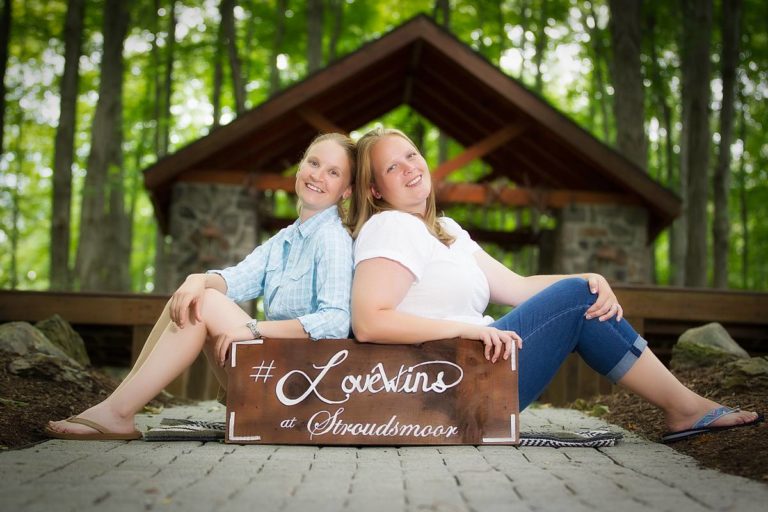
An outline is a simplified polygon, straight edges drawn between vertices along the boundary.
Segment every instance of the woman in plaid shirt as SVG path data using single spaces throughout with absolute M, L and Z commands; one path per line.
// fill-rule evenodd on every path
M 355 143 L 345 135 L 331 133 L 318 136 L 308 147 L 299 165 L 295 187 L 299 200 L 299 217 L 294 224 L 282 230 L 233 267 L 190 275 L 173 295 L 156 325 L 131 373 L 107 399 L 77 416 L 49 423 L 45 430 L 50 437 L 81 440 L 128 440 L 142 437 L 134 426 L 134 415 L 195 360 L 201 351 L 205 353 L 221 384 L 226 386 L 226 376 L 223 367 L 231 342 L 262 337 L 291 338 L 346 338 L 350 333 L 350 294 L 352 275 L 352 242 L 339 217 L 339 203 L 350 196 L 355 166 Z M 252 320 L 236 303 L 259 297 L 264 296 L 265 321 Z

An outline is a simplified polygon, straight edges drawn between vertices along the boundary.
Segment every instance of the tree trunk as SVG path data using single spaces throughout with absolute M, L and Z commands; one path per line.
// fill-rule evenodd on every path
M 743 244 L 741 252 L 742 263 L 741 276 L 742 288 L 748 288 L 750 239 L 750 235 L 748 221 L 748 202 L 746 188 L 745 158 L 744 154 L 746 146 L 746 125 L 745 121 L 746 107 L 744 103 L 744 97 L 740 93 L 740 119 L 739 138 L 742 144 L 742 151 L 739 160 L 738 174 L 739 194 L 739 207 L 741 228 Z
M 4 124 L 6 100 L 5 99 L 6 92 L 5 79 L 9 50 L 10 35 L 12 23 L 12 0 L 4 0 L 2 12 L 0 15 L 0 157 L 4 152 Z
M 270 87 L 269 92 L 271 97 L 281 89 L 280 72 L 277 63 L 278 57 L 282 48 L 285 32 L 285 18 L 286 4 L 287 0 L 277 0 L 275 19 L 275 28 L 272 51 L 270 58 Z
M 612 80 L 614 88 L 614 114 L 616 122 L 617 135 L 616 144 L 620 152 L 636 165 L 647 172 L 647 142 L 644 129 L 644 98 L 643 79 L 640 60 L 641 48 L 641 16 L 642 2 L 637 0 L 610 0 L 610 30 L 613 53 Z
M 245 112 L 245 86 L 243 82 L 240 60 L 238 55 L 237 46 L 237 41 L 234 18 L 234 8 L 235 4 L 234 0 L 222 0 L 220 5 L 221 15 L 221 23 L 225 42 L 227 46 L 232 83 L 235 100 L 235 109 L 238 116 Z
M 449 0 L 436 0 L 435 2 L 433 14 L 433 19 L 447 30 L 450 30 L 450 4 Z M 446 161 L 448 157 L 448 138 L 440 129 L 438 136 L 438 162 L 441 163 Z
M 51 235 L 50 290 L 68 290 L 70 286 L 69 265 L 72 174 L 71 170 L 74 157 L 74 141 L 79 75 L 79 64 L 83 35 L 83 23 L 85 7 L 85 0 L 69 0 L 64 30 L 65 50 L 65 62 L 60 88 L 60 116 L 55 138 L 53 177 L 53 194 Z
M 679 186 L 675 181 L 674 170 L 674 156 L 672 136 L 672 114 L 671 109 L 666 99 L 668 95 L 666 85 L 662 79 L 658 63 L 656 35 L 656 16 L 654 10 L 648 8 L 644 33 L 649 34 L 649 54 L 651 81 L 651 89 L 654 101 L 661 114 L 661 123 L 665 130 L 663 152 L 659 151 L 660 180 L 667 186 L 679 191 Z M 670 284 L 672 280 L 676 267 L 673 257 L 674 230 L 670 227 L 668 239 L 668 260 L 670 271 Z M 660 149 L 663 144 L 659 143 Z
M 175 10 L 176 4 L 176 0 L 171 0 L 169 10 L 169 21 L 166 45 L 164 74 L 162 98 L 162 108 L 160 116 L 160 135 L 159 139 L 160 143 L 157 149 L 158 156 L 163 156 L 167 154 L 169 147 L 169 139 L 171 119 L 170 111 L 173 86 L 172 82 L 175 44 L 175 31 L 177 20 Z
M 324 16 L 324 12 L 323 0 L 308 0 L 307 3 L 307 52 L 308 72 L 311 73 L 322 67 L 322 49 Z
M 24 131 L 23 130 L 25 121 L 24 116 L 24 111 L 20 108 L 17 113 L 16 123 L 18 127 L 18 131 L 15 143 L 16 172 L 14 178 L 12 187 L 10 191 L 11 197 L 11 222 L 9 238 L 10 248 L 10 266 L 9 270 L 10 280 L 10 288 L 15 290 L 18 286 L 18 249 L 20 238 L 19 220 L 20 216 L 21 184 L 23 173 L 23 164 L 26 159 L 23 142 Z
M 123 247 L 124 233 L 116 244 L 116 236 L 109 232 L 126 229 L 125 223 L 120 216 L 125 217 L 125 210 L 115 211 L 122 206 L 122 162 L 122 104 L 123 62 L 122 50 L 128 24 L 127 4 L 119 0 L 106 0 L 102 32 L 104 36 L 99 95 L 91 132 L 91 150 L 88 158 L 87 173 L 83 189 L 80 229 L 80 242 L 78 247 L 76 268 L 81 290 L 105 290 L 122 291 L 130 259 L 130 250 Z
M 526 55 L 527 40 L 524 33 L 529 29 L 529 21 L 528 14 L 529 0 L 520 0 L 519 10 L 520 16 L 520 25 L 523 31 L 520 43 L 520 50 L 521 62 L 519 75 L 517 77 L 520 82 L 525 83 L 525 76 L 526 60 L 525 53 Z
M 616 121 L 618 150 L 643 171 L 647 172 L 648 168 L 647 142 L 644 125 L 644 90 L 640 56 L 641 52 L 641 24 L 642 0 L 610 0 L 610 32 L 613 52 L 611 69 L 614 88 L 614 117 Z M 646 251 L 645 280 L 651 282 L 654 255 L 653 244 L 649 244 Z
M 684 107 L 685 142 L 683 159 L 686 163 L 688 186 L 688 206 L 687 219 L 688 223 L 685 280 L 686 286 L 703 287 L 707 285 L 707 202 L 710 143 L 709 119 L 710 83 L 710 53 L 712 30 L 712 0 L 682 0 L 683 10 L 682 83 L 682 100 Z
M 538 26 L 538 32 L 536 38 L 534 61 L 536 72 L 534 89 L 540 96 L 543 91 L 543 84 L 541 66 L 543 60 L 543 56 L 547 43 L 547 36 L 545 30 L 548 18 L 548 0 L 542 0 L 540 7 L 540 16 Z
M 718 158 L 714 175 L 714 214 L 713 233 L 714 287 L 721 288 L 728 288 L 728 263 L 730 230 L 728 204 L 730 189 L 731 144 L 732 140 L 735 95 L 736 69 L 738 65 L 741 9 L 742 0 L 731 0 L 722 2 L 722 33 L 723 43 L 721 61 L 721 71 L 723 92 L 720 119 L 720 137 Z
M 213 114 L 213 128 L 220 126 L 221 110 L 221 96 L 223 84 L 223 63 L 225 43 L 225 37 L 224 24 L 222 20 L 219 27 L 214 55 L 214 70 L 212 98 Z M 223 4 L 219 7 L 224 7 Z
M 590 47 L 593 51 L 594 58 L 593 62 L 595 83 L 597 92 L 599 96 L 599 103 L 601 115 L 603 137 L 603 141 L 607 142 L 611 142 L 610 120 L 609 116 L 608 97 L 605 84 L 605 79 L 603 75 L 603 64 L 606 60 L 606 52 L 603 43 L 601 32 L 598 26 L 597 16 L 594 7 L 594 3 L 589 3 L 589 17 L 592 21 L 592 27 L 587 23 L 591 41 Z
M 330 0 L 330 6 L 333 18 L 332 29 L 328 47 L 328 57 L 327 62 L 330 63 L 335 61 L 337 57 L 337 48 L 343 27 L 345 0 Z
M 162 108 L 161 101 L 162 103 L 159 48 L 157 42 L 159 31 L 159 18 L 160 0 L 154 0 L 153 5 L 154 9 L 152 23 L 153 36 L 150 51 L 150 61 L 152 65 L 153 91 L 154 98 L 153 107 L 153 118 L 155 122 L 154 139 L 154 153 L 159 156 L 161 126 L 160 125 L 160 120 Z
M 254 44 L 260 45 L 260 41 L 256 39 L 256 28 L 260 24 L 260 20 L 253 14 L 256 10 L 257 6 L 256 0 L 249 0 L 248 7 L 250 12 L 246 26 L 246 32 L 244 44 L 244 52 L 245 57 L 243 62 L 242 71 L 242 78 L 247 85 L 250 81 L 252 65 L 254 64 L 254 60 L 252 56 Z M 260 67 L 262 62 L 255 62 Z

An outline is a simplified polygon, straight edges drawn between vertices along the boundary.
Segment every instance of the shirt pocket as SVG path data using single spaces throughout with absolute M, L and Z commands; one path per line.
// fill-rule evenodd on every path
M 265 269 L 267 273 L 272 273 L 280 271 L 282 269 L 283 263 L 281 255 L 279 250 L 272 250 L 269 254 L 266 263 Z
M 286 269 L 286 274 L 290 280 L 295 283 L 306 279 L 312 268 L 313 264 L 312 258 L 302 257 L 290 268 Z

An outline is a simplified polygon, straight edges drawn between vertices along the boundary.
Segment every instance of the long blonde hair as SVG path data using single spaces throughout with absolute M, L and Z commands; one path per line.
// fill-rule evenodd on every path
M 419 151 L 411 139 L 401 131 L 396 129 L 379 127 L 369 131 L 358 140 L 357 145 L 358 166 L 347 223 L 353 238 L 357 237 L 365 222 L 377 213 L 396 209 L 383 199 L 377 199 L 372 192 L 372 187 L 375 183 L 375 176 L 371 154 L 374 147 L 381 139 L 387 136 L 397 136 L 406 140 L 415 150 Z M 414 214 L 424 222 L 429 232 L 441 242 L 448 246 L 452 244 L 455 238 L 447 233 L 437 219 L 435 191 L 433 186 L 426 201 L 426 210 L 423 216 Z
M 319 143 L 329 140 L 336 142 L 345 152 L 348 158 L 350 186 L 354 186 L 356 175 L 357 147 L 355 142 L 348 136 L 341 133 L 332 132 L 328 133 L 322 133 L 316 136 L 307 147 L 298 165 L 297 173 L 307 158 L 312 148 Z M 344 199 L 340 198 L 337 204 L 338 213 L 341 219 L 344 219 L 346 215 L 343 204 Z M 297 210 L 301 216 L 302 205 L 301 200 L 297 198 Z

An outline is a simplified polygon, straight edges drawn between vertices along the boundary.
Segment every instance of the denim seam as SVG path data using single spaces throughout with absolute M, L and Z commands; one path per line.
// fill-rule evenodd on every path
M 583 304 L 576 306 L 572 307 L 564 311 L 562 311 L 557 315 L 551 318 L 543 324 L 527 335 L 529 338 L 545 327 L 550 323 L 556 321 L 559 317 L 569 313 L 575 310 L 580 309 L 584 307 L 590 308 L 591 304 Z M 579 329 L 582 328 L 580 324 Z

